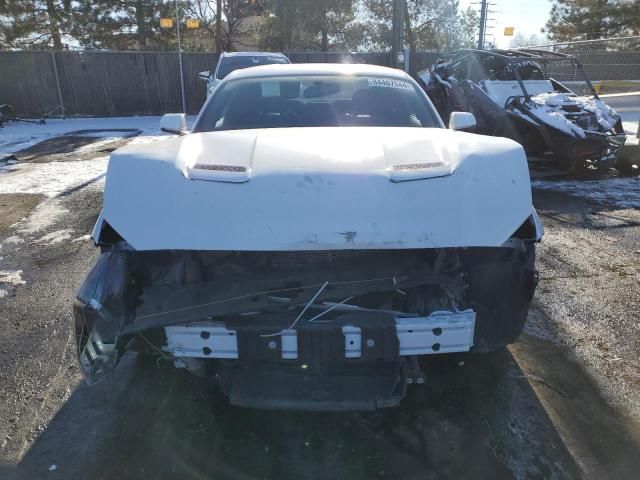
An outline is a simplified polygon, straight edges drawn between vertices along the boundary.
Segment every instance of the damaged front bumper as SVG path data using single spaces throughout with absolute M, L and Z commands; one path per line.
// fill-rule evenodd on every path
M 366 410 L 395 405 L 403 398 L 407 384 L 424 380 L 416 363 L 419 356 L 455 352 L 489 352 L 512 342 L 522 331 L 537 281 L 534 241 L 513 239 L 502 247 L 489 248 L 298 252 L 223 252 L 165 251 L 137 252 L 116 246 L 101 255 L 79 291 L 73 307 L 79 362 L 88 384 L 95 383 L 113 371 L 123 353 L 141 339 L 158 353 L 173 359 L 176 364 L 214 378 L 234 404 L 250 407 L 325 410 Z

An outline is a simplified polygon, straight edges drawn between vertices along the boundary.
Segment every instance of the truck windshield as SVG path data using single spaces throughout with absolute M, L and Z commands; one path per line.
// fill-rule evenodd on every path
M 442 127 L 438 116 L 424 96 L 413 83 L 405 80 L 385 77 L 367 76 L 326 75 L 322 76 L 274 77 L 232 80 L 220 87 L 205 107 L 200 119 L 194 127 L 194 132 L 263 128 L 349 126 L 430 127 Z

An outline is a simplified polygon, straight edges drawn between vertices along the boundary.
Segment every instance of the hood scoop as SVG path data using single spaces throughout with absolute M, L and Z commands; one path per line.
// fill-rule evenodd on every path
M 185 137 L 179 151 L 176 161 L 176 166 L 188 180 L 200 180 L 233 183 L 242 183 L 250 180 L 257 135 L 252 132 L 218 132 L 214 135 L 191 135 Z
M 441 177 L 451 175 L 455 169 L 456 165 L 447 149 L 440 148 L 432 142 L 419 138 L 409 142 L 394 144 L 390 142 L 384 146 L 384 152 L 387 165 L 387 173 L 391 182 L 400 182 Z M 424 161 L 416 161 L 417 157 L 423 157 Z
M 433 178 L 447 176 L 453 173 L 453 167 L 450 162 L 442 161 L 432 161 L 431 162 L 404 164 L 391 165 L 388 169 L 390 180 L 394 182 L 399 182 L 413 180 Z
M 239 183 L 245 182 L 249 180 L 250 169 L 244 166 L 203 163 L 196 163 L 191 167 L 187 166 L 185 176 L 192 180 L 202 180 L 226 182 Z

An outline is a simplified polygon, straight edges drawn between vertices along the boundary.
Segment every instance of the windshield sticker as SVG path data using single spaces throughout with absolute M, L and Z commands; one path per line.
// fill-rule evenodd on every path
M 262 98 L 275 97 L 280 97 L 280 81 L 262 81 L 261 84 L 261 92 Z
M 412 86 L 409 82 L 391 79 L 385 78 L 368 78 L 368 83 L 369 87 L 382 87 L 402 89 L 413 90 Z

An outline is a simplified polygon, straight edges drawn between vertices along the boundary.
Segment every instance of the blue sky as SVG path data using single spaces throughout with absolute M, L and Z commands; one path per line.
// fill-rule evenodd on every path
M 488 18 L 495 19 L 490 24 L 494 29 L 488 31 L 489 38 L 495 33 L 495 40 L 498 47 L 508 47 L 512 37 L 506 37 L 503 35 L 504 27 L 511 26 L 515 28 L 515 33 L 521 33 L 528 36 L 532 34 L 536 34 L 542 37 L 539 30 L 544 27 L 549 15 L 552 3 L 551 0 L 487 0 L 496 5 L 491 5 L 489 9 L 495 11 L 495 13 L 490 13 Z M 468 5 L 479 10 L 479 6 L 480 0 L 460 0 L 460 9 L 465 9 Z

